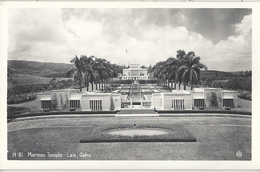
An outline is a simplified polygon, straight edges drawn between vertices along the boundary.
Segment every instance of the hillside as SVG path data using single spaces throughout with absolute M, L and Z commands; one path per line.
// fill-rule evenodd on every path
M 233 72 L 218 71 L 214 70 L 201 70 L 201 75 L 203 76 L 204 75 L 211 76 L 214 75 L 212 76 L 225 77 L 231 77 L 235 75 Z
M 51 77 L 49 78 L 58 77 L 65 77 L 66 72 L 73 68 L 74 67 L 73 64 L 58 63 L 44 62 L 27 61 L 17 60 L 9 60 L 8 63 L 8 67 L 11 68 L 15 75 L 16 74 L 22 74 L 38 76 L 45 77 Z
M 15 74 L 12 76 L 13 82 L 14 80 L 13 84 L 40 84 L 49 83 L 51 79 L 52 78 L 49 78 L 38 76 L 23 74 Z
M 13 83 L 11 84 L 19 84 L 17 85 L 22 84 L 24 85 L 29 84 L 47 84 L 54 78 L 49 78 L 45 77 L 37 76 L 25 74 L 14 74 L 12 77 Z M 56 81 L 62 81 L 62 80 L 66 81 L 73 78 L 55 78 Z

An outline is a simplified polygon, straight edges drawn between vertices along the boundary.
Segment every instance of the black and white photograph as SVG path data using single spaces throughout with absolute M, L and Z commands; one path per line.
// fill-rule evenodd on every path
M 193 163 L 216 162 L 252 163 L 256 155 L 253 151 L 253 120 L 258 114 L 253 111 L 253 72 L 254 65 L 253 54 L 258 51 L 254 41 L 253 26 L 258 24 L 254 19 L 258 8 L 254 8 L 254 4 L 238 5 L 221 4 L 215 7 L 197 4 L 188 8 L 182 5 L 178 6 L 170 3 L 163 6 L 125 5 L 95 4 L 74 6 L 53 6 L 42 5 L 19 7 L 13 6 L 6 8 L 6 78 L 6 98 L 2 97 L 6 103 L 6 115 L 3 120 L 6 126 L 6 161 L 13 164 L 27 162 L 35 163 L 44 162 L 47 169 L 49 162 L 63 162 L 65 166 L 70 162 L 89 163 L 97 161 L 127 162 L 131 161 L 157 163 L 157 161 L 166 162 L 188 161 Z

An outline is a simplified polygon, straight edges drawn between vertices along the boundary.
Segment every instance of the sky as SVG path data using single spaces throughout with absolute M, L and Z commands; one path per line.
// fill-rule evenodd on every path
M 194 51 L 196 55 L 201 58 L 201 63 L 207 65 L 209 70 L 232 71 L 252 70 L 252 9 L 204 9 L 158 8 L 153 9 L 149 8 L 117 8 L 113 9 L 103 8 L 85 8 L 65 9 L 55 8 L 47 9 L 41 8 L 39 9 L 8 9 L 8 60 L 22 60 L 46 62 L 70 63 L 71 58 L 82 55 L 93 56 L 106 59 L 113 63 L 128 65 L 129 64 L 153 65 L 160 61 L 164 61 L 170 57 L 176 57 L 177 50 L 183 50 L 186 52 Z

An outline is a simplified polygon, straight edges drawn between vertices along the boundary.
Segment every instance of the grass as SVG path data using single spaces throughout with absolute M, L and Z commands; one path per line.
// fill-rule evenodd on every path
M 71 118 L 57 118 L 17 121 L 8 124 L 8 160 L 15 160 L 89 160 L 165 160 L 231 160 L 236 160 L 240 161 L 247 160 L 251 160 L 251 118 L 234 118 L 224 117 L 214 118 L 208 117 L 174 118 L 163 117 L 157 118 L 153 117 L 105 118 L 94 118 L 75 117 Z M 178 126 L 182 126 L 196 138 L 197 142 L 109 142 L 87 143 L 80 143 L 79 141 L 88 137 L 94 132 L 96 127 L 109 126 L 116 125 L 121 127 L 134 124 L 138 126 L 145 125 Z M 61 153 L 65 156 L 61 158 L 32 158 L 27 156 L 28 152 L 37 153 Z M 66 156 L 67 153 L 75 153 L 79 155 L 80 152 L 91 154 L 91 158 L 85 157 L 71 158 Z M 12 157 L 12 152 L 24 152 L 24 158 Z M 239 149 L 244 155 L 240 158 L 236 157 L 236 153 Z
M 80 144 L 81 143 L 112 142 L 196 142 L 196 138 L 190 133 L 181 125 L 177 125 L 177 124 L 173 125 L 159 124 L 142 124 L 134 126 L 135 125 L 129 124 L 108 124 L 110 125 L 95 126 L 91 131 L 89 136 L 80 140 Z M 160 129 L 169 130 L 168 134 L 158 135 L 149 136 L 141 135 L 134 135 L 133 137 L 129 136 L 117 135 L 113 135 L 107 134 L 108 131 L 118 129 L 147 129 L 150 128 L 156 128 Z
M 238 99 L 238 104 L 239 108 L 237 109 L 240 109 L 244 111 L 252 112 L 252 101 L 246 100 L 239 98 Z
M 37 110 L 36 102 L 34 101 L 28 101 L 30 102 L 26 102 L 18 104 L 8 105 L 7 108 L 7 114 L 8 122 L 11 122 L 11 118 L 12 119 L 22 116 L 20 115 L 25 115 L 29 116 L 29 112 L 30 113 Z
M 13 118 L 19 117 L 22 113 L 23 114 L 30 112 L 30 109 L 23 107 L 12 107 L 8 106 L 7 109 L 7 116 L 8 122 L 11 122 Z

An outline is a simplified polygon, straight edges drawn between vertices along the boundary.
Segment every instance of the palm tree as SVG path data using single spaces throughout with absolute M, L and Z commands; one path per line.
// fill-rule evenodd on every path
M 99 58 L 92 56 L 89 57 L 85 56 L 83 57 L 84 59 L 85 67 L 86 73 L 85 71 L 87 81 L 92 84 L 92 90 L 94 90 L 94 84 L 96 84 L 98 80 L 99 72 L 100 70 L 104 70 L 104 68 L 101 63 Z
M 178 50 L 177 53 L 176 57 L 177 59 L 177 63 L 176 65 L 177 69 L 176 67 L 175 78 L 176 82 L 180 83 L 179 84 L 179 89 L 181 89 L 180 86 L 181 88 L 181 84 L 182 82 L 184 86 L 184 90 L 186 90 L 186 83 L 184 79 L 183 80 L 181 72 L 182 71 L 178 72 L 179 67 L 182 66 L 187 58 L 186 52 L 183 50 Z
M 117 77 L 118 73 L 121 72 L 122 74 L 122 66 L 119 66 L 115 64 L 110 64 L 110 62 L 104 59 L 98 58 L 93 56 L 87 57 L 86 55 L 82 55 L 79 59 L 76 55 L 71 61 L 71 63 L 74 63 L 76 68 L 72 69 L 68 72 L 67 71 L 67 76 L 73 76 L 74 78 L 74 82 L 80 87 L 80 91 L 81 91 L 84 84 L 87 89 L 88 92 L 89 88 L 89 83 L 93 84 L 92 85 L 92 90 L 94 90 L 94 84 L 96 84 L 96 89 L 99 82 L 99 89 L 100 87 L 100 82 L 102 82 L 102 91 L 104 82 L 108 82 L 107 80 L 108 78 Z
M 184 86 L 184 90 L 186 90 L 186 86 L 188 83 L 191 85 L 191 89 L 193 89 L 193 84 L 199 81 L 200 79 L 200 69 L 207 69 L 207 68 L 204 64 L 200 63 L 200 58 L 195 56 L 195 52 L 190 52 L 186 54 L 184 50 L 178 50 L 177 53 L 176 58 L 172 57 L 169 58 L 165 61 L 159 62 L 154 65 L 151 71 L 154 75 L 159 81 L 159 83 L 170 81 L 172 82 L 174 79 L 174 87 L 176 90 L 176 85 L 178 81 L 179 85 L 179 90 L 182 82 Z
M 96 64 L 99 64 L 95 66 L 95 70 L 98 72 L 97 81 L 99 84 L 99 90 L 100 88 L 100 83 L 102 83 L 102 91 L 103 89 L 103 85 L 105 80 L 111 77 L 112 77 L 112 73 L 113 71 L 109 62 L 105 59 L 104 59 L 98 58 L 100 59 L 96 59 Z
M 172 82 L 174 80 L 174 87 L 176 90 L 176 81 L 177 83 L 176 74 L 176 70 L 177 72 L 179 62 L 178 59 L 171 57 L 167 59 L 165 63 L 164 70 L 164 72 L 166 76 L 166 78 Z
M 76 68 L 72 69 L 69 71 L 68 71 L 66 75 L 69 76 L 73 76 L 75 84 L 79 86 L 80 91 L 82 91 L 82 89 L 84 81 L 84 77 L 85 69 L 83 60 L 80 58 L 78 58 L 75 54 L 75 59 L 74 57 L 71 61 L 71 63 L 74 63 Z
M 182 80 L 184 84 L 185 90 L 186 88 L 186 84 L 190 83 L 191 91 L 193 88 L 193 84 L 198 82 L 200 79 L 200 70 L 204 68 L 205 69 L 207 70 L 207 66 L 201 63 L 200 62 L 200 57 L 197 56 L 196 57 L 194 52 L 189 52 L 183 60 L 181 65 L 179 67 L 177 71 L 177 76 L 181 77 Z

